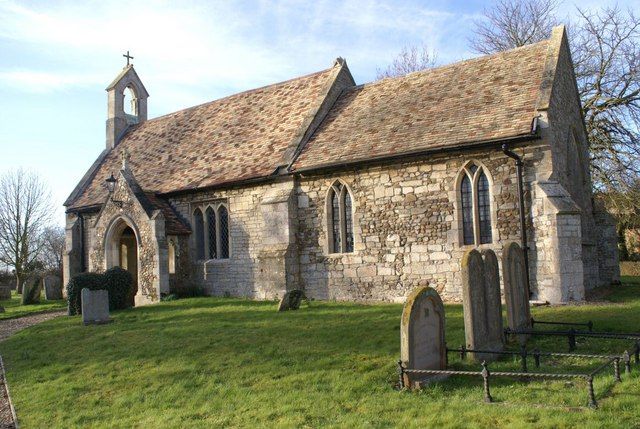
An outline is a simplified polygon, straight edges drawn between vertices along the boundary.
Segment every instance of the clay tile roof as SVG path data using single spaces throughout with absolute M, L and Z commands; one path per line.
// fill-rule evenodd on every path
M 321 125 L 306 145 L 300 156 L 293 165 L 294 169 L 304 169 L 413 152 L 432 148 L 518 136 L 530 133 L 542 81 L 548 42 L 543 42 L 497 54 L 464 61 L 398 78 L 387 79 L 345 90 Z
M 323 71 L 284 82 L 248 91 L 147 121 L 131 129 L 115 149 L 106 154 L 77 195 L 72 194 L 66 205 L 72 209 L 100 204 L 106 200 L 107 192 L 103 182 L 110 174 L 119 170 L 122 150 L 126 148 L 129 155 L 129 165 L 144 192 L 164 193 L 179 190 L 198 188 L 271 175 L 277 167 L 283 165 L 283 158 L 288 147 L 294 141 L 307 116 L 314 113 L 313 107 L 323 96 L 334 69 L 328 69 Z
M 153 209 L 160 210 L 164 216 L 165 220 L 165 228 L 166 234 L 173 235 L 181 235 L 188 234 L 192 231 L 167 201 L 157 196 L 151 192 L 145 192 L 147 199 L 153 208 Z

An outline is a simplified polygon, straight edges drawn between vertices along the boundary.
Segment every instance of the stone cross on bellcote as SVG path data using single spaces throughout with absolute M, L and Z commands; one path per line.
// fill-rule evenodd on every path
M 130 60 L 134 59 L 134 57 L 129 55 L 131 54 L 127 50 L 126 54 L 123 54 L 123 58 L 124 56 L 127 60 L 127 66 L 131 65 L 130 64 Z

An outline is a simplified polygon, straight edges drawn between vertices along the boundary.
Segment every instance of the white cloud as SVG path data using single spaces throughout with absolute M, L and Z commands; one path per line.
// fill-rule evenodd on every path
M 215 2 L 177 3 L 161 1 L 147 1 L 140 3 L 125 1 L 50 4 L 28 7 L 9 0 L 0 1 L 0 39 L 9 39 L 38 50 L 54 64 L 67 71 L 72 66 L 81 69 L 71 77 L 48 66 L 46 72 L 39 70 L 15 70 L 0 66 L 8 74 L 3 80 L 11 82 L 21 79 L 25 84 L 32 81 L 41 88 L 47 80 L 53 85 L 92 82 L 98 77 L 105 85 L 115 73 L 114 67 L 122 64 L 121 52 L 129 48 L 135 57 L 134 61 L 145 82 L 153 82 L 156 87 L 176 85 L 182 87 L 227 89 L 227 93 L 292 77 L 330 66 L 336 56 L 346 56 L 354 71 L 363 70 L 364 76 L 372 76 L 376 66 L 383 66 L 405 44 L 423 41 L 438 48 L 447 26 L 455 17 L 452 13 L 429 9 L 423 6 L 385 1 L 368 0 L 339 2 L 329 1 L 306 2 L 300 1 L 250 2 L 240 6 L 235 2 Z M 92 77 L 82 78 L 81 73 L 87 73 Z

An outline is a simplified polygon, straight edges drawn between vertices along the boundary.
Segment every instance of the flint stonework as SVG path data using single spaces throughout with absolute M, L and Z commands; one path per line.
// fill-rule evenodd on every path
M 529 329 L 531 326 L 531 322 L 529 300 L 529 293 L 526 282 L 525 271 L 524 256 L 521 248 L 516 242 L 510 242 L 504 247 L 502 259 L 504 282 L 504 291 L 507 310 L 507 319 L 509 328 L 514 329 Z
M 422 287 L 414 290 L 408 297 L 404 305 L 401 323 L 401 360 L 407 369 L 445 369 L 446 365 L 445 326 L 445 317 L 443 303 L 435 289 L 428 287 Z M 439 377 L 421 375 L 405 374 L 405 386 L 414 387 Z
M 110 322 L 109 313 L 109 309 L 108 292 L 105 290 L 91 290 L 84 288 L 81 292 L 82 318 L 84 325 L 95 324 L 104 324 Z
M 45 300 L 59 300 L 63 298 L 62 291 L 62 286 L 61 279 L 57 276 L 52 275 L 48 275 L 43 278 L 43 287 L 45 294 Z

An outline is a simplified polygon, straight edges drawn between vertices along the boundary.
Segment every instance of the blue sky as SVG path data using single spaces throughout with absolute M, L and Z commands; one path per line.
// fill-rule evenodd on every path
M 53 198 L 58 207 L 57 219 L 63 224 L 62 202 L 104 147 L 106 111 L 106 87 L 126 63 L 121 54 L 129 49 L 135 58 L 133 62 L 149 93 L 149 117 L 154 117 L 244 90 L 283 80 L 329 67 L 337 56 L 345 57 L 357 82 L 362 83 L 375 79 L 376 68 L 384 68 L 404 45 L 425 44 L 437 51 L 438 62 L 443 64 L 474 56 L 467 46 L 473 21 L 481 18 L 482 9 L 492 3 L 479 1 L 394 1 L 378 0 L 338 1 L 152 1 L 26 1 L 0 0 L 0 174 L 13 167 L 24 167 L 38 173 L 50 186 Z M 614 3 L 605 1 L 580 1 L 580 7 L 587 8 Z M 565 2 L 561 6 L 562 16 L 573 16 L 573 2 Z M 618 3 L 640 10 L 640 0 Z

